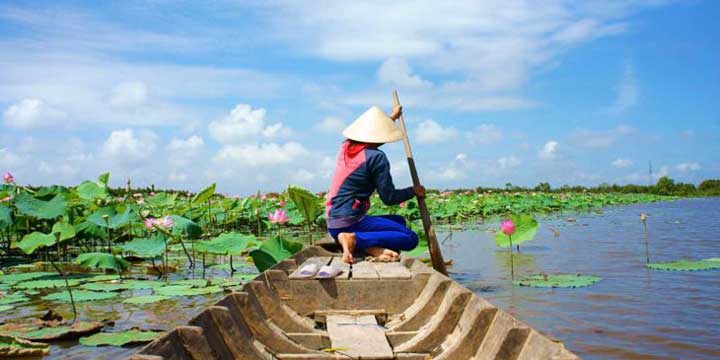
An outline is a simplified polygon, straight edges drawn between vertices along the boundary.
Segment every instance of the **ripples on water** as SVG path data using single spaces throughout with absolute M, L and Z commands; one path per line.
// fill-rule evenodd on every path
M 535 328 L 563 340 L 567 347 L 584 358 L 608 358 L 629 359 L 652 358 L 685 359 L 720 358 L 720 270 L 692 272 L 671 272 L 646 269 L 643 227 L 639 219 L 640 212 L 648 213 L 649 251 L 651 262 L 720 257 L 720 198 L 705 198 L 607 208 L 603 214 L 568 214 L 539 219 L 540 228 L 534 240 L 521 246 L 514 259 L 516 277 L 541 272 L 580 273 L 598 275 L 603 279 L 591 287 L 575 289 L 538 289 L 511 286 L 509 252 L 495 247 L 493 231 L 483 230 L 456 232 L 443 246 L 443 256 L 454 261 L 451 277 Z M 560 232 L 556 238 L 549 226 Z M 569 216 L 577 220 L 573 222 L 566 221 Z M 438 233 L 442 239 L 447 233 Z

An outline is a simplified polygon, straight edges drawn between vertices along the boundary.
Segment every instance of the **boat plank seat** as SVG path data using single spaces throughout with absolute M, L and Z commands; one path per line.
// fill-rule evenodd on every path
M 304 277 L 299 274 L 300 269 L 307 265 L 314 264 L 320 267 L 328 264 L 337 268 L 341 269 L 341 273 L 334 280 L 369 280 L 408 279 L 412 279 L 414 274 L 405 266 L 398 262 L 393 262 L 387 263 L 377 262 L 359 261 L 351 266 L 343 261 L 341 257 L 331 257 L 321 256 L 319 257 L 313 257 L 309 258 L 288 277 L 292 280 L 316 280 L 316 277 Z
M 393 351 L 385 334 L 385 329 L 378 324 L 374 315 L 327 315 L 326 318 L 328 337 L 329 336 L 332 348 L 351 358 L 374 359 L 394 359 Z
M 320 268 L 321 267 L 329 264 L 332 258 L 324 256 L 318 257 L 312 257 L 308 259 L 289 276 L 290 279 L 314 279 L 314 277 L 302 277 L 299 273 L 302 268 L 308 265 L 315 264 Z

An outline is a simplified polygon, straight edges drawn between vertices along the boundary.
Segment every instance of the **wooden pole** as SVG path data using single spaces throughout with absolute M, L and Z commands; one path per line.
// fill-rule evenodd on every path
M 432 262 L 433 268 L 444 275 L 448 274 L 442 254 L 432 225 L 427 206 L 424 197 L 418 197 L 417 200 L 421 215 L 424 230 L 427 236 L 428 246 Z M 404 135 L 403 140 L 404 146 L 414 187 L 421 185 L 417 172 L 408 137 L 404 121 L 402 114 L 397 120 L 399 126 Z M 398 95 L 396 89 L 393 93 L 393 106 L 400 106 Z

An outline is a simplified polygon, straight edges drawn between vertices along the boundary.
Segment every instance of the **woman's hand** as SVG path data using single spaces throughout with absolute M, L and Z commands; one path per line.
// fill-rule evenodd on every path
M 402 117 L 402 106 L 394 106 L 391 114 L 390 117 L 393 120 L 397 120 L 401 115 Z
M 416 197 L 420 198 L 424 198 L 426 194 L 426 189 L 421 185 L 416 185 L 418 186 L 413 186 L 414 194 L 415 192 Z

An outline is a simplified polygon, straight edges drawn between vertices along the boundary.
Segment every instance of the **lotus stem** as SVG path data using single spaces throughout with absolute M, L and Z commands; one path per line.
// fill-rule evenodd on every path
M 511 270 L 511 278 L 514 282 L 514 266 L 513 253 L 512 249 L 513 247 L 512 240 L 512 236 L 510 235 L 508 236 L 510 244 L 510 248 L 511 256 L 510 254 Z
M 71 302 L 73 313 L 73 319 L 71 324 L 74 324 L 77 318 L 77 311 L 76 306 L 72 292 L 63 266 L 62 270 L 58 267 L 56 263 L 50 260 L 51 264 L 59 274 L 63 277 Z M 56 242 L 58 254 L 57 255 L 59 260 L 60 252 L 60 233 L 55 234 L 56 238 Z M 62 267 L 62 262 L 61 265 Z
M 647 225 L 645 221 L 643 221 L 644 229 L 645 250 L 646 258 L 646 264 L 650 264 L 649 251 L 648 232 Z

